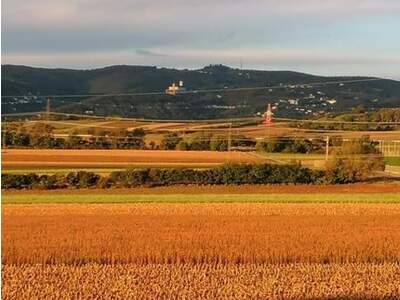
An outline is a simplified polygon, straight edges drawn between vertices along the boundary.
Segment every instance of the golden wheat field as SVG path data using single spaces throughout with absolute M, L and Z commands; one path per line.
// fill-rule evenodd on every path
M 398 299 L 400 295 L 400 270 L 399 265 L 386 263 L 377 265 L 367 264 L 300 264 L 278 265 L 248 264 L 241 265 L 235 264 L 180 264 L 114 265 L 89 264 L 83 266 L 53 265 L 42 265 L 8 266 L 3 267 L 3 299 L 288 299 L 292 300 L 305 299 Z
M 400 299 L 400 206 L 396 204 L 323 204 L 203 203 L 138 203 L 134 204 L 60 204 L 2 205 L 2 292 L 5 299 L 214 299 Z
M 396 204 L 345 205 L 341 204 L 320 205 L 316 204 L 192 204 L 141 204 L 119 205 L 106 204 L 88 205 L 79 204 L 65 205 L 4 205 L 2 225 L 2 259 L 5 264 L 46 263 L 81 264 L 88 263 L 134 263 L 138 264 L 155 263 L 300 263 L 308 262 L 319 263 L 367 262 L 400 262 L 400 206 Z

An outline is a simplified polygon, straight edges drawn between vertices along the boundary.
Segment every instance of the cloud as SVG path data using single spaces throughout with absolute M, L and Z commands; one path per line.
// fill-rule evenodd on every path
M 395 39 L 400 23 L 400 1 L 396 0 L 254 0 L 168 0 L 116 0 L 38 0 L 34 1 L 18 0 L 2 0 L 2 59 L 6 62 L 34 64 L 39 63 L 72 66 L 98 66 L 104 63 L 125 59 L 127 63 L 171 64 L 176 63 L 176 67 L 214 62 L 218 60 L 234 61 L 239 55 L 260 66 L 265 66 L 267 61 L 279 66 L 294 66 L 314 68 L 318 66 L 348 65 L 348 70 L 362 64 L 373 69 L 377 64 L 386 65 L 400 52 L 400 41 Z M 121 56 L 113 59 L 116 54 Z
M 165 57 L 170 56 L 165 54 L 155 52 L 147 49 L 138 49 L 134 51 L 137 52 L 135 53 L 142 56 L 153 57 Z

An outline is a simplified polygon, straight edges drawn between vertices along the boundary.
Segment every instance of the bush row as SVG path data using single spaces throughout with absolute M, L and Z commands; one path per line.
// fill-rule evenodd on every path
M 117 137 L 109 136 L 89 137 L 88 139 L 84 139 L 78 136 L 71 135 L 65 139 L 53 137 L 52 135 L 35 135 L 27 133 L 22 133 L 7 131 L 4 135 L 5 147 L 22 148 L 31 148 L 54 149 L 111 149 L 115 148 L 122 149 L 145 149 L 146 147 L 144 140 L 144 136 L 132 136 Z
M 173 169 L 161 169 L 157 168 L 147 169 L 129 169 L 125 171 L 112 172 L 107 176 L 101 176 L 91 172 L 82 171 L 65 174 L 45 175 L 29 174 L 25 175 L 7 174 L 2 174 L 2 189 L 35 189 L 86 188 L 138 187 L 139 186 L 163 186 L 181 184 L 185 185 L 190 184 L 198 185 L 259 184 L 313 184 L 326 182 L 325 172 L 321 171 L 316 171 L 296 165 L 243 164 L 228 164 L 216 168 L 200 170 L 179 168 Z

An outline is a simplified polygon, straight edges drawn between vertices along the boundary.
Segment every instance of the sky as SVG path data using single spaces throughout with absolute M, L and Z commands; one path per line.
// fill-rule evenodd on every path
M 2 0 L 1 44 L 2 54 L 2 64 L 20 64 L 45 67 L 60 67 L 80 69 L 88 69 L 120 64 L 153 66 L 195 69 L 211 64 L 221 64 L 248 69 L 275 70 L 291 70 L 323 75 L 366 75 L 400 79 L 400 0 L 197 0 Z

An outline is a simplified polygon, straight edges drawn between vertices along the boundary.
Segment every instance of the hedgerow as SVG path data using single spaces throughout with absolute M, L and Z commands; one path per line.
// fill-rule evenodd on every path
M 325 172 L 313 170 L 297 165 L 248 164 L 227 164 L 216 168 L 199 170 L 197 169 L 179 168 L 169 169 L 153 168 L 149 169 L 128 169 L 124 171 L 119 171 L 113 172 L 106 176 L 101 176 L 92 172 L 81 171 L 77 172 L 71 172 L 67 174 L 44 175 L 32 174 L 2 174 L 2 189 L 50 189 L 73 188 L 117 188 L 122 187 L 127 188 L 143 186 L 153 186 L 186 185 L 190 184 L 197 185 L 230 185 L 253 184 L 316 184 L 326 182 Z

